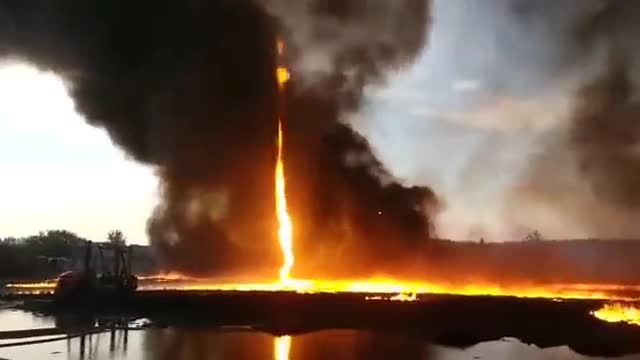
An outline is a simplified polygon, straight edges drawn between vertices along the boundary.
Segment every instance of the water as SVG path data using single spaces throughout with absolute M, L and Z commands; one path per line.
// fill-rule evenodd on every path
M 467 349 L 457 349 L 426 343 L 420 339 L 400 335 L 357 331 L 328 331 L 289 337 L 276 337 L 266 334 L 239 329 L 231 330 L 201 329 L 187 330 L 168 328 L 152 328 L 138 330 L 107 332 L 40 344 L 0 348 L 0 359 L 21 360 L 44 359 L 77 360 L 111 359 L 116 360 L 202 360 L 213 359 L 324 360 L 417 359 L 426 360 L 501 359 L 545 360 L 570 359 L 580 360 L 595 359 L 576 354 L 566 347 L 551 348 L 543 350 L 512 339 L 479 344 Z M 0 331 L 55 327 L 56 323 L 52 318 L 40 317 L 30 313 L 14 310 L 0 310 Z M 617 358 L 628 360 L 640 360 L 640 355 Z M 0 345 L 18 340 L 0 340 Z

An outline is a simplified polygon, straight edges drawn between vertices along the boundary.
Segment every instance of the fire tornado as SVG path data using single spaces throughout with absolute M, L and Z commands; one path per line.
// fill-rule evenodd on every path
M 294 263 L 293 242 L 293 226 L 290 216 L 288 212 L 286 194 L 286 184 L 284 171 L 283 154 L 283 134 L 281 121 L 278 125 L 278 151 L 276 168 L 275 173 L 275 190 L 276 212 L 279 225 L 278 232 L 278 238 L 284 258 L 284 262 L 280 270 L 280 278 L 281 282 L 287 282 L 290 278 L 290 273 Z
M 283 255 L 284 261 L 280 271 L 280 280 L 283 284 L 290 280 L 290 273 L 294 263 L 293 240 L 293 226 L 288 210 L 286 194 L 286 183 L 284 167 L 283 150 L 284 144 L 281 113 L 279 114 L 278 121 L 277 148 L 277 161 L 275 171 L 275 198 L 277 219 L 279 224 L 278 231 L 278 238 Z M 276 76 L 281 97 L 284 92 L 286 83 L 289 79 L 289 73 L 286 67 L 278 67 L 276 71 Z M 284 50 L 284 44 L 278 40 L 277 47 L 278 53 L 281 57 Z

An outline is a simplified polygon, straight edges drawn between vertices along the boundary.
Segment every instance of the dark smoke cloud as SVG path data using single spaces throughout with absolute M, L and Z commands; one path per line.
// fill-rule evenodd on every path
M 640 207 L 640 195 L 637 190 L 640 183 L 640 125 L 637 120 L 640 113 L 640 103 L 634 99 L 633 85 L 626 68 L 623 64 L 613 64 L 606 74 L 581 89 L 574 119 L 571 140 L 578 152 L 578 168 L 590 180 L 592 192 L 602 198 L 626 208 L 632 209 Z
M 162 256 L 170 265 L 186 271 L 211 270 L 227 267 L 231 264 L 242 266 L 271 248 L 268 241 L 257 241 L 270 235 L 271 194 L 272 134 L 275 128 L 273 100 L 275 95 L 273 29 L 270 19 L 261 8 L 248 1 L 166 2 L 109 0 L 105 1 L 33 1 L 3 1 L 0 5 L 0 54 L 17 57 L 60 73 L 67 80 L 78 110 L 83 113 L 91 124 L 105 128 L 113 141 L 135 159 L 155 166 L 162 180 L 162 202 L 150 222 L 150 236 Z
M 640 114 L 640 102 L 638 98 L 638 65 L 640 65 L 640 48 L 637 44 L 637 38 L 640 34 L 640 25 L 636 22 L 640 12 L 640 4 L 631 1 L 609 2 L 608 7 L 594 20 L 588 30 L 594 38 L 606 44 L 608 57 L 603 73 L 580 89 L 577 95 L 578 99 L 572 121 L 571 141 L 578 153 L 578 167 L 589 180 L 596 195 L 606 201 L 626 209 L 635 210 L 640 209 L 640 193 L 638 189 L 640 182 L 640 125 L 638 121 Z
M 275 41 L 280 36 L 289 44 L 294 77 L 285 110 L 287 125 L 287 174 L 291 183 L 290 197 L 302 248 L 312 243 L 316 249 L 337 248 L 339 241 L 328 242 L 327 233 L 339 238 L 347 234 L 373 253 L 395 247 L 405 238 L 426 238 L 430 231 L 429 205 L 436 201 L 430 190 L 422 188 L 407 189 L 396 183 L 374 158 L 366 141 L 340 122 L 343 113 L 357 110 L 365 84 L 384 81 L 384 72 L 410 63 L 424 45 L 428 19 L 427 0 L 386 1 L 332 0 L 297 1 L 269 0 L 212 0 L 171 2 L 108 0 L 33 1 L 5 0 L 0 1 L 0 56 L 25 60 L 63 75 L 78 108 L 92 125 L 105 128 L 116 145 L 121 147 L 134 159 L 154 166 L 162 181 L 162 200 L 149 222 L 150 239 L 169 268 L 189 272 L 214 272 L 227 269 L 254 272 L 260 269 L 276 269 L 280 259 L 275 237 L 273 190 L 274 138 L 278 104 L 274 71 L 276 64 Z

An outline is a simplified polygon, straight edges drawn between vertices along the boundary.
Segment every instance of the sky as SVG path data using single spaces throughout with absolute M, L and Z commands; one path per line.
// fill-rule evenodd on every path
M 0 237 L 30 235 L 47 229 L 67 229 L 89 239 L 97 241 L 104 240 L 109 230 L 121 229 L 130 243 L 147 244 L 146 221 L 156 202 L 158 181 L 151 168 L 127 160 L 123 152 L 113 146 L 105 130 L 89 126 L 76 111 L 63 80 L 55 74 L 38 70 L 31 65 L 12 62 L 0 64 Z

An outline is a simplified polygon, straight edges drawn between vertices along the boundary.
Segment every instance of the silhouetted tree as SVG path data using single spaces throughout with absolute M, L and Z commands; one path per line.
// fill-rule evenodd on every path
M 113 231 L 109 231 L 107 238 L 109 242 L 110 243 L 114 245 L 119 245 L 123 246 L 126 245 L 126 238 L 121 230 L 111 230 Z
M 2 243 L 8 245 L 18 245 L 20 241 L 21 240 L 15 237 L 8 237 L 1 240 Z
M 87 240 L 69 231 L 63 230 L 42 231 L 35 235 L 17 238 L 13 237 L 0 238 L 0 282 L 7 281 L 51 278 L 57 276 L 63 271 L 67 270 L 83 258 L 86 248 L 85 244 Z M 150 253 L 143 247 L 137 247 L 137 254 L 134 258 L 142 272 L 153 273 L 158 271 L 157 266 Z M 108 241 L 112 243 L 125 244 L 126 240 L 122 231 L 109 231 Z
M 39 234 L 21 238 L 9 237 L 0 242 L 0 278 L 15 278 L 50 277 L 59 274 L 59 264 L 68 263 L 74 254 L 74 248 L 82 246 L 86 240 L 69 231 L 63 230 L 50 230 L 37 233 Z
M 39 232 L 39 234 L 27 237 L 24 241 L 24 245 L 34 252 L 46 257 L 69 257 L 72 255 L 73 247 L 78 246 L 85 242 L 86 240 L 71 232 L 66 230 L 48 230 Z
M 538 230 L 535 230 L 526 235 L 524 241 L 529 241 L 536 242 L 543 241 L 543 239 L 544 239 L 542 235 Z

